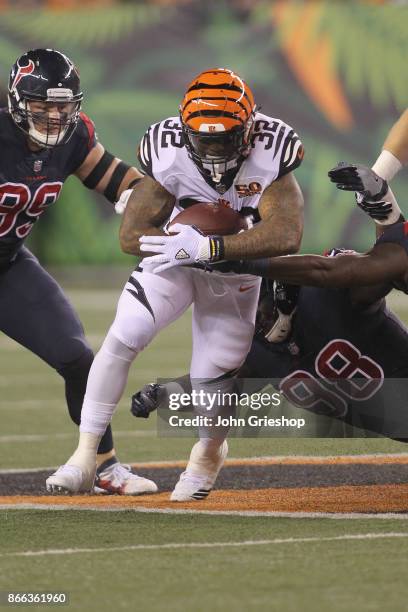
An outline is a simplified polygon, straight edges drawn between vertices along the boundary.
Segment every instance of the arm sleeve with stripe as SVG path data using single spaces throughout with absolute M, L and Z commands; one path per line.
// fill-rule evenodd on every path
M 286 136 L 282 148 L 279 170 L 277 178 L 278 179 L 299 167 L 304 157 L 304 148 L 302 142 L 292 128 Z
M 157 180 L 153 173 L 152 147 L 151 136 L 151 128 L 149 128 L 143 137 L 139 146 L 137 155 L 141 168 L 144 173 L 148 175 L 155 180 Z

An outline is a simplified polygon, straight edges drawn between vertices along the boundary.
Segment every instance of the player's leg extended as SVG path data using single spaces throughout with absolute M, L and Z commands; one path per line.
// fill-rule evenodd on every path
M 250 347 L 254 329 L 260 283 L 260 279 L 250 276 L 220 276 L 199 272 L 195 278 L 195 297 L 193 317 L 193 352 L 190 370 L 192 389 L 213 395 L 219 392 L 221 404 L 215 403 L 208 415 L 215 418 L 219 416 L 227 417 L 233 415 L 235 406 L 223 401 L 224 394 L 235 392 L 235 374 L 245 359 Z M 227 454 L 228 448 L 226 439 L 228 427 L 204 427 L 199 430 L 200 440 L 193 447 L 186 470 L 182 475 L 171 496 L 172 501 L 181 501 L 205 498 L 213 486 Z M 207 411 L 204 405 L 200 410 Z
M 82 405 L 86 387 L 86 382 L 93 358 L 93 353 L 85 338 L 82 326 L 73 308 L 57 283 L 41 266 L 38 261 L 27 249 L 23 248 L 10 268 L 0 276 L 0 329 L 7 335 L 37 355 L 51 366 L 64 378 L 66 399 L 70 417 L 79 426 Z M 101 440 L 99 451 L 103 453 L 111 451 L 113 447 L 111 428 L 108 427 Z
M 73 468 L 83 474 L 80 490 L 89 488 L 89 480 L 95 469 L 95 452 L 101 436 L 110 420 L 126 386 L 129 369 L 131 364 L 139 352 L 143 350 L 160 330 L 180 316 L 190 305 L 192 298 L 192 289 L 189 277 L 191 270 L 178 268 L 157 276 L 145 271 L 135 271 L 126 284 L 119 301 L 115 319 L 91 367 L 81 416 L 80 437 L 78 448 L 65 465 L 46 482 L 51 486 L 63 486 L 64 475 Z M 152 491 L 157 487 L 149 481 L 152 485 L 138 492 Z

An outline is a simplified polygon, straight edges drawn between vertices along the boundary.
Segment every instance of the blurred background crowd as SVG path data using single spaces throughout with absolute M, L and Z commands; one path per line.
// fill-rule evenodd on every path
M 64 51 L 79 67 L 85 97 L 83 109 L 96 124 L 98 135 L 106 148 L 130 163 L 135 164 L 138 143 L 149 125 L 168 116 L 175 116 L 186 85 L 198 72 L 211 67 L 228 67 L 238 72 L 252 86 L 257 103 L 265 114 L 283 119 L 297 131 L 305 146 L 305 161 L 296 173 L 306 198 L 306 222 L 302 250 L 318 252 L 333 246 L 355 247 L 364 251 L 373 241 L 373 230 L 347 194 L 338 192 L 327 180 L 327 171 L 341 159 L 369 164 L 375 160 L 385 135 L 407 104 L 406 73 L 408 4 L 404 1 L 244 0 L 139 0 L 0 0 L 0 104 L 5 105 L 9 70 L 16 58 L 29 48 L 50 47 Z M 70 178 L 57 205 L 45 215 L 30 237 L 31 247 L 46 264 L 101 264 L 126 262 L 126 256 L 120 253 L 117 236 L 119 220 L 107 202 L 86 190 L 78 180 Z M 392 185 L 402 208 L 408 214 L 408 202 L 404 201 L 408 180 L 407 173 L 400 173 Z

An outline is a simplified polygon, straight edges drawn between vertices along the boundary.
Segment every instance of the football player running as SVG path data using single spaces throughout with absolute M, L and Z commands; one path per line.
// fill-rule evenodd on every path
M 82 326 L 70 303 L 57 283 L 44 269 L 36 258 L 24 245 L 25 239 L 47 208 L 56 201 L 67 177 L 74 174 L 89 188 L 104 194 L 112 203 L 141 177 L 140 172 L 109 153 L 97 140 L 93 123 L 81 110 L 83 96 L 77 69 L 70 59 L 59 51 L 48 49 L 29 50 L 18 58 L 11 71 L 8 92 L 9 108 L 0 109 L 0 145 L 2 152 L 0 163 L 0 330 L 5 334 L 37 355 L 58 372 L 64 379 L 67 405 L 71 419 L 79 426 L 81 409 L 93 353 L 85 338 Z M 103 433 L 98 449 L 98 488 L 103 491 L 131 494 L 156 489 L 154 484 L 133 474 L 116 459 L 110 425 Z
M 193 304 L 193 346 L 190 373 L 195 388 L 229 391 L 237 370 L 244 360 L 252 342 L 260 280 L 254 276 L 219 270 L 211 273 L 193 266 L 230 259 L 255 258 L 296 252 L 299 248 L 303 226 L 303 197 L 292 171 L 302 162 L 303 150 L 300 140 L 292 128 L 282 121 L 257 112 L 251 88 L 236 74 L 229 69 L 212 69 L 199 74 L 189 85 L 180 108 L 180 116 L 168 118 L 150 127 L 141 141 L 139 159 L 146 176 L 134 189 L 127 206 L 121 228 L 121 244 L 124 251 L 138 255 L 149 254 L 131 276 L 120 298 L 116 317 L 91 369 L 81 419 L 79 446 L 67 463 L 54 474 L 52 481 L 69 490 L 85 490 L 91 487 L 94 474 L 96 448 L 123 392 L 131 363 L 160 330 L 179 317 Z M 170 497 L 174 501 L 203 499 L 210 491 L 227 454 L 227 429 L 215 432 L 209 428 L 200 428 L 200 439 L 193 447 L 187 467 Z M 173 226 L 174 235 L 166 237 L 162 225 L 191 201 L 212 202 L 221 197 L 236 211 L 260 217 L 260 222 L 246 232 L 226 237 L 215 236 L 205 237 L 191 226 Z M 78 478 L 75 484 L 66 475 L 77 469 Z M 214 414 L 229 411 L 232 407 L 216 406 Z
M 387 226 L 382 223 L 382 232 L 371 250 L 364 254 L 342 249 L 332 249 L 327 256 L 309 255 L 295 255 L 243 262 L 234 264 L 236 271 L 257 274 L 292 284 L 283 286 L 275 282 L 273 291 L 267 291 L 258 307 L 258 329 L 247 357 L 237 376 L 242 379 L 254 378 L 251 387 L 252 392 L 259 391 L 271 377 L 294 404 L 322 414 L 328 414 L 353 425 L 355 421 L 368 430 L 407 442 L 408 430 L 405 412 L 408 372 L 408 330 L 397 317 L 387 309 L 384 297 L 394 288 L 408 293 L 408 225 L 399 211 L 398 220 L 403 220 Z M 185 376 L 165 385 L 149 384 L 132 396 L 132 413 L 138 417 L 148 417 L 149 413 L 161 406 L 166 407 L 170 393 L 188 393 L 192 390 L 189 377 Z M 270 343 L 269 339 L 278 319 L 292 311 L 295 303 L 297 307 L 290 336 L 279 344 Z M 344 381 L 353 377 L 366 382 L 358 388 Z M 389 192 L 386 182 L 382 188 L 384 193 Z M 324 385 L 324 379 L 328 379 L 332 384 Z M 386 382 L 389 378 L 393 379 L 392 386 Z M 338 166 L 329 176 L 338 171 Z
M 335 260 L 312 255 L 243 263 L 240 267 L 264 275 L 313 286 L 280 285 L 274 282 L 274 290 L 266 292 L 258 307 L 258 329 L 246 360 L 239 372 L 239 378 L 257 378 L 256 385 L 263 385 L 260 379 L 274 378 L 285 382 L 284 387 L 294 403 L 299 405 L 299 400 L 292 391 L 291 384 L 299 381 L 299 377 L 312 376 L 303 404 L 317 410 L 322 403 L 344 411 L 344 419 L 352 419 L 352 411 L 348 410 L 349 398 L 328 391 L 317 382 L 322 374 L 336 379 L 348 376 L 354 371 L 347 366 L 341 374 L 326 365 L 335 350 L 341 354 L 342 347 L 348 359 L 352 356 L 357 365 L 367 365 L 366 356 L 370 359 L 370 369 L 377 370 L 377 382 L 383 377 L 408 378 L 408 333 L 406 328 L 386 307 L 384 298 L 394 286 L 408 293 L 408 258 L 408 230 L 402 214 L 388 183 L 402 167 L 408 163 L 408 111 L 406 110 L 392 127 L 384 142 L 383 149 L 371 170 L 364 166 L 341 162 L 329 172 L 330 179 L 341 189 L 356 192 L 357 205 L 375 221 L 380 244 L 388 244 L 387 250 L 378 248 L 363 256 L 343 249 L 333 249 L 330 253 Z M 149 384 L 133 395 L 131 412 L 136 416 L 146 418 L 159 407 L 167 405 L 169 392 L 188 393 L 192 390 L 189 376 L 184 376 L 166 385 Z M 286 320 L 288 312 L 292 313 L 297 305 L 292 332 L 284 343 L 274 344 L 269 341 L 278 319 Z M 365 425 L 378 433 L 385 433 L 383 423 L 375 418 L 378 413 L 367 419 Z M 390 404 L 399 406 L 401 398 L 393 397 Z M 360 286 L 368 281 L 375 284 L 365 287 Z M 393 389 L 398 393 L 401 389 L 393 383 Z M 386 235 L 380 238 L 386 229 Z

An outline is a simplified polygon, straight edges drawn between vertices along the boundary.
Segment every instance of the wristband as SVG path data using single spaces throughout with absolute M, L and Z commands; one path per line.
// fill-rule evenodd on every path
M 210 255 L 208 261 L 213 262 L 219 261 L 224 259 L 224 255 L 225 251 L 224 246 L 224 240 L 222 236 L 210 236 L 209 239 Z
M 387 150 L 383 150 L 376 161 L 372 168 L 373 171 L 382 178 L 389 181 L 393 178 L 402 167 L 402 165 L 398 158 L 394 156 L 391 152 Z
M 402 213 L 391 189 L 389 188 L 387 192 L 384 197 L 384 201 L 392 203 L 392 209 L 390 213 L 387 218 L 388 219 L 383 220 L 379 220 L 373 219 L 377 225 L 384 226 L 393 225 L 391 224 L 397 223 Z

